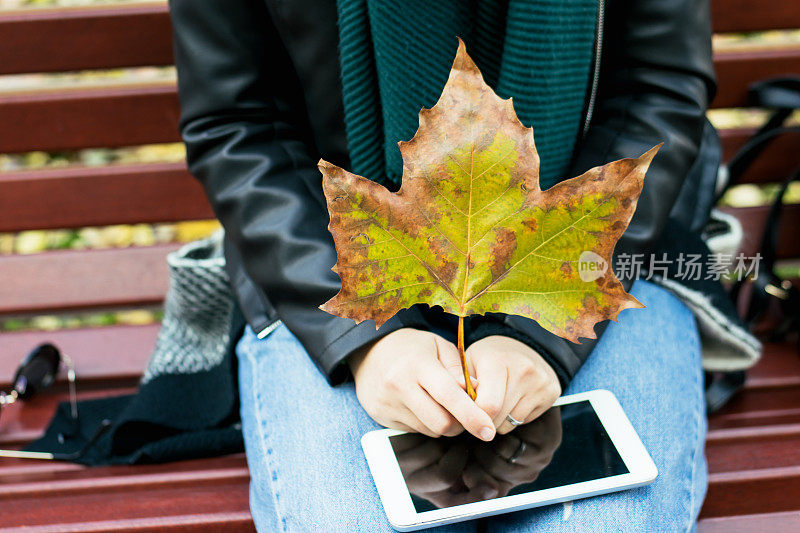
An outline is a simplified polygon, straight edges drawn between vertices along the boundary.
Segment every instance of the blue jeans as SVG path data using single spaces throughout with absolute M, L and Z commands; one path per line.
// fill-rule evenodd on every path
M 564 393 L 572 393 L 600 388 L 609 389 L 616 395 L 659 469 L 657 481 L 645 487 L 487 518 L 487 532 L 591 531 L 672 532 L 693 530 L 706 491 L 707 479 L 704 445 L 706 429 L 699 341 L 695 322 L 689 310 L 671 294 L 654 284 L 638 281 L 631 291 L 647 308 L 622 312 L 619 323 L 611 323 L 590 357 Z M 255 523 L 260 532 L 391 532 L 360 445 L 360 436 L 379 427 L 361 408 L 352 383 L 331 387 L 295 337 L 282 325 L 261 341 L 248 329 L 238 345 L 241 408 L 247 457 L 252 478 L 250 500 Z M 436 528 L 437 532 L 476 531 L 475 521 Z

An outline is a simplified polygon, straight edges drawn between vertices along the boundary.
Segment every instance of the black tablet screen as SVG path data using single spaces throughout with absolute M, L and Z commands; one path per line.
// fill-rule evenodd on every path
M 432 438 L 417 434 L 404 434 L 389 438 L 417 512 L 421 512 L 516 494 L 530 492 L 627 473 L 628 470 L 589 401 L 581 401 L 552 408 L 532 423 L 523 425 L 506 435 L 497 435 L 492 442 L 481 441 L 466 433 L 452 438 Z

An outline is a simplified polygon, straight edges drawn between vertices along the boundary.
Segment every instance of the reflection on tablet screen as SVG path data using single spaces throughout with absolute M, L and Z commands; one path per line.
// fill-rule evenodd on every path
M 406 434 L 389 437 L 416 510 L 420 512 L 545 489 L 628 473 L 628 470 L 588 400 L 552 408 L 536 420 L 517 428 L 507 435 L 499 435 L 491 442 L 483 442 L 466 433 L 456 437 L 436 439 L 417 434 Z

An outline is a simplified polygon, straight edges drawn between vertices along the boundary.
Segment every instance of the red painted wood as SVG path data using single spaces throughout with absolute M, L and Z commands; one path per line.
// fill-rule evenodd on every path
M 794 385 L 795 386 L 777 387 L 749 388 L 743 393 L 734 397 L 727 406 L 720 410 L 719 415 L 737 414 L 790 409 L 795 409 L 800 407 L 800 386 Z
M 738 208 L 724 207 L 720 209 L 737 217 L 741 223 L 745 232 L 743 241 L 740 250 L 745 256 L 754 256 L 761 248 L 761 241 L 768 212 L 770 208 L 769 206 Z M 800 239 L 797 239 L 796 228 L 800 226 L 800 204 L 784 205 L 780 225 L 778 244 L 778 257 L 782 259 L 791 259 L 800 257 Z
M 68 394 L 64 392 L 52 393 L 48 392 L 28 402 L 18 402 L 5 408 L 0 419 L 0 448 L 19 448 L 41 436 L 46 426 L 52 417 L 59 402 L 68 400 Z M 79 400 L 135 393 L 138 387 L 115 387 L 111 385 L 104 389 L 96 390 L 78 385 L 78 396 Z
M 713 518 L 700 520 L 698 526 L 698 533 L 770 533 L 800 531 L 800 511 L 791 511 L 780 513 L 769 513 L 730 517 Z
M 791 408 L 769 410 L 737 412 L 723 415 L 715 415 L 710 418 L 709 423 L 709 429 L 720 429 L 750 427 L 760 427 L 772 425 L 789 424 L 795 424 L 800 423 L 800 406 Z
M 800 70 L 800 47 L 761 50 L 720 52 L 715 54 L 714 61 L 718 84 L 719 88 L 716 97 L 712 103 L 712 107 L 719 108 L 748 106 L 747 89 L 753 82 L 776 76 L 787 75 L 796 75 Z
M 154 347 L 160 324 L 142 326 L 119 326 L 66 330 L 47 332 L 38 331 L 8 332 L 0 334 L 0 391 L 7 388 L 22 358 L 35 346 L 43 342 L 51 342 L 71 358 L 75 364 L 79 387 L 90 381 L 100 381 L 104 386 L 126 384 L 135 385 L 142 374 Z M 63 371 L 59 381 L 64 381 Z
M 166 3 L 147 3 L 143 4 L 52 9 L 15 10 L 0 12 L 0 75 L 39 72 L 50 72 L 159 65 L 170 65 L 173 61 L 171 38 L 171 27 Z
M 6 528 L 26 526 L 42 526 L 52 524 L 80 524 L 95 522 L 117 521 L 149 519 L 176 516 L 218 514 L 244 513 L 248 512 L 248 480 L 236 480 L 191 486 L 169 487 L 155 487 L 133 493 L 102 490 L 72 494 L 60 494 L 55 496 L 35 495 L 19 498 L 4 498 L 1 503 L 0 520 Z
M 713 473 L 795 466 L 800 465 L 800 424 L 711 430 L 708 435 L 706 449 L 709 471 Z
M 44 72 L 153 65 L 167 65 L 172 63 L 171 30 L 167 6 L 161 2 L 130 5 L 8 11 L 0 16 L 0 34 L 5 35 L 0 47 L 0 74 L 32 72 Z M 791 29 L 800 27 L 800 12 L 791 0 L 774 1 L 766 4 L 757 0 L 713 0 L 711 4 L 714 31 L 720 33 L 760 31 L 776 29 Z M 36 44 L 30 45 L 32 37 Z
M 75 496 L 80 493 L 90 494 L 99 492 L 107 494 L 113 492 L 131 493 L 137 496 L 140 491 L 151 491 L 155 489 L 166 489 L 203 486 L 208 485 L 247 483 L 249 479 L 249 473 L 245 461 L 235 467 L 208 469 L 196 466 L 189 470 L 180 472 L 170 470 L 158 473 L 148 474 L 133 468 L 131 472 L 123 473 L 115 472 L 111 475 L 104 476 L 100 473 L 85 477 L 67 477 L 63 474 L 53 479 L 4 484 L 3 499 L 37 497 Z
M 117 478 L 129 484 L 148 477 L 159 483 L 168 482 L 169 476 L 185 477 L 199 471 L 216 472 L 226 472 L 241 471 L 246 465 L 244 453 L 212 458 L 188 460 L 162 464 L 145 464 L 133 466 L 105 466 L 87 467 L 71 463 L 4 458 L 0 463 L 0 481 L 11 486 L 19 487 L 23 492 L 8 492 L 18 496 L 35 489 L 33 485 L 40 484 L 41 491 L 59 487 L 51 482 L 82 482 L 95 478 L 107 480 Z
M 5 37 L 0 43 L 0 74 L 61 71 L 155 65 L 168 65 L 172 63 L 171 28 L 167 6 L 162 2 L 128 5 L 6 11 L 0 15 L 0 33 Z M 712 0 L 713 29 L 719 33 L 760 31 L 776 29 L 791 29 L 800 27 L 800 12 L 791 0 L 774 1 L 767 4 L 758 0 Z
M 247 533 L 256 531 L 248 510 L 236 512 L 204 513 L 177 516 L 161 517 L 153 517 L 92 522 L 82 522 L 67 524 L 32 526 L 22 526 L 18 528 L 7 528 L 3 530 L 7 533 L 145 533 L 185 532 L 190 531 L 194 533 Z
M 163 222 L 215 218 L 201 186 L 188 172 L 184 163 L 158 163 L 152 164 L 114 165 L 98 167 L 75 167 L 0 173 L 0 232 L 13 232 L 30 229 L 70 228 L 74 227 Z
M 800 150 L 800 133 L 788 133 L 777 138 L 769 144 L 740 179 L 738 183 L 763 183 L 782 182 L 798 165 L 798 154 Z M 728 162 L 746 141 L 751 138 L 756 129 L 750 128 L 719 130 L 723 151 L 723 161 Z
M 8 256 L 0 258 L 0 279 L 4 281 L 0 286 L 0 313 L 24 313 L 43 312 L 56 309 L 75 309 L 104 306 L 147 305 L 156 304 L 162 301 L 168 286 L 168 270 L 165 258 L 168 253 L 177 249 L 178 245 L 171 244 L 140 248 L 82 251 L 57 251 L 27 256 Z
M 748 371 L 745 391 L 740 394 L 744 397 L 734 399 L 734 404 L 711 416 L 709 420 L 710 430 L 781 425 L 800 424 L 800 404 L 794 400 L 794 391 L 800 388 L 800 360 L 795 345 L 791 343 L 769 343 L 764 345 L 764 354 L 757 364 Z M 768 400 L 771 405 L 764 405 L 763 400 Z M 773 398 L 770 393 L 771 388 L 775 394 Z
M 176 89 L 172 82 L 115 87 L 34 92 L 30 93 L 0 94 L 0 153 L 25 152 L 35 150 L 52 151 L 99 147 L 114 147 L 179 141 L 178 127 L 179 109 Z
M 776 379 L 784 378 L 793 379 L 800 378 L 800 355 L 795 344 L 787 342 L 785 343 L 764 343 L 764 355 L 753 368 L 748 371 L 747 382 L 749 387 L 759 386 L 766 383 L 775 383 Z
M 700 517 L 711 517 L 791 511 L 796 510 L 800 499 L 800 465 L 788 467 L 709 474 L 709 487 L 707 496 Z
M 33 150 L 56 150 L 106 146 L 119 146 L 176 141 L 180 140 L 177 127 L 179 114 L 176 90 L 172 84 L 152 84 L 148 85 L 0 95 L 0 152 L 21 152 Z M 786 49 L 762 51 L 728 52 L 717 54 L 715 60 L 720 88 L 713 107 L 747 106 L 747 86 L 754 81 L 777 75 L 791 74 L 800 70 L 800 47 Z
M 774 0 L 767 2 L 760 0 L 711 0 L 712 24 L 713 30 L 718 33 L 733 33 L 759 31 L 778 29 L 792 29 L 800 27 L 800 12 L 797 8 L 796 0 Z

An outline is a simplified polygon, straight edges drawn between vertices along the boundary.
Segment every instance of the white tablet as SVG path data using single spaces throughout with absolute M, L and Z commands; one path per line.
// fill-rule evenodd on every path
M 562 397 L 540 418 L 488 443 L 479 440 L 465 433 L 457 437 L 435 439 L 422 435 L 387 429 L 370 432 L 362 437 L 362 446 L 389 522 L 399 531 L 410 531 L 587 497 L 649 484 L 656 478 L 657 469 L 614 395 L 607 390 L 596 390 Z

